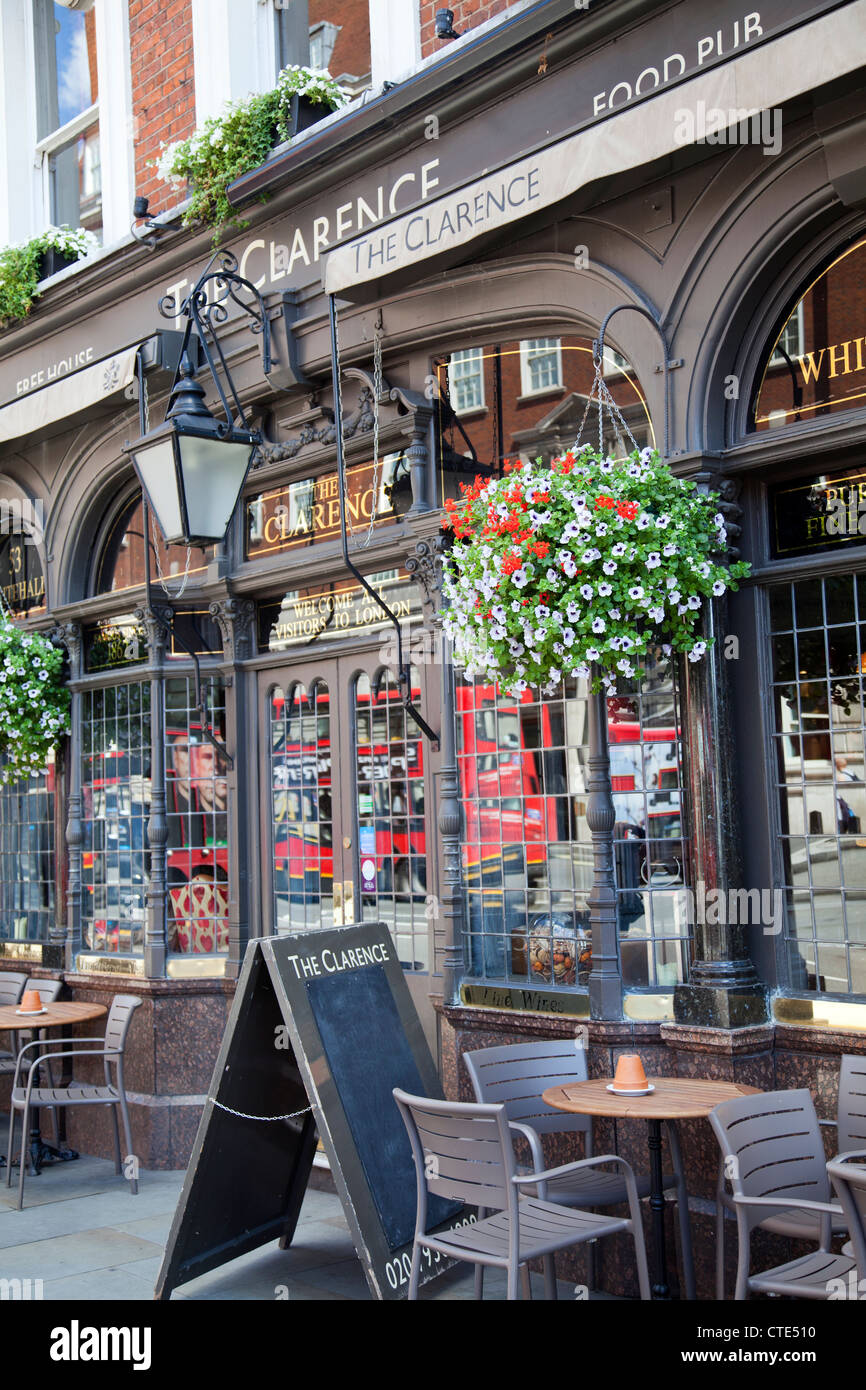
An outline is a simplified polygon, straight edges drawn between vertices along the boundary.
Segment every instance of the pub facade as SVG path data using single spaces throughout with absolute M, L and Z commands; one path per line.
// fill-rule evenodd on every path
M 134 240 L 52 281 L 29 320 L 0 334 L 0 474 L 11 521 L 0 541 L 3 596 L 14 615 L 63 644 L 73 698 L 72 735 L 43 775 L 0 791 L 0 967 L 63 976 L 73 997 L 107 1002 L 118 991 L 142 994 L 127 1071 L 135 1141 L 144 1168 L 185 1166 L 246 944 L 254 936 L 364 920 L 387 921 L 448 1093 L 470 1096 L 461 1051 L 527 1037 L 576 1036 L 589 1048 L 591 1074 L 608 1074 L 617 1050 L 639 1050 L 650 1073 L 713 1075 L 773 1088 L 809 1083 L 829 1115 L 840 1053 L 866 1051 L 866 469 L 866 97 L 866 5 L 768 3 L 749 15 L 732 5 L 572 5 L 515 5 L 390 89 L 313 127 L 229 190 L 249 225 L 226 245 L 268 306 L 277 358 L 266 378 L 257 343 L 231 314 L 220 335 L 244 407 L 266 435 L 224 542 L 204 550 L 171 547 L 144 529 L 141 493 L 122 446 L 164 413 L 177 355 L 181 303 L 212 254 L 207 236 L 166 217 L 151 248 Z M 738 593 L 708 616 L 709 657 L 683 670 L 661 660 L 607 699 L 616 921 L 602 921 L 592 895 L 601 849 L 591 813 L 586 683 L 567 679 L 556 698 L 511 697 L 454 669 L 441 628 L 444 500 L 513 459 L 553 458 L 573 444 L 583 425 L 599 325 L 619 305 L 650 312 L 619 312 L 606 331 L 603 375 L 638 445 L 667 446 L 673 469 L 720 494 L 733 549 L 753 567 Z M 716 1183 L 706 1132 L 685 1128 L 700 1223 Z M 347 487 L 338 487 L 328 295 L 336 304 Z M 399 620 L 412 686 L 404 699 L 394 627 L 342 560 L 341 515 L 353 561 Z M 110 1153 L 108 1127 L 89 1114 L 70 1136 L 85 1152 Z M 205 708 L 196 707 L 192 648 L 200 666 Z M 619 1148 L 642 1165 L 640 1135 Z M 154 577 L 146 604 L 145 547 Z

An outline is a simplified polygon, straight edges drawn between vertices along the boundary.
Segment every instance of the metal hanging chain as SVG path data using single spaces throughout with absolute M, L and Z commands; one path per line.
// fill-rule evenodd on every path
M 604 411 L 607 411 L 614 430 L 617 444 L 624 446 L 626 435 L 635 449 L 640 449 L 618 405 L 604 380 L 603 371 L 603 353 L 595 362 L 595 374 L 575 440 L 575 448 L 580 442 L 591 406 L 595 400 L 598 410 L 598 452 L 601 456 L 604 450 L 603 431 Z
M 237 1117 L 260 1122 L 274 1122 L 287 1120 L 299 1117 L 312 1112 L 312 1106 L 308 1106 L 300 1110 L 283 1115 L 264 1117 L 241 1112 L 225 1105 L 215 1099 L 211 1098 L 211 1104 L 227 1113 Z
M 166 584 L 161 565 L 160 552 L 155 520 L 151 509 L 150 513 L 151 533 L 158 580 L 164 592 L 169 599 L 179 599 L 185 591 L 190 575 L 191 546 L 187 547 L 184 573 L 180 587 L 175 594 L 171 592 Z M 146 377 L 143 370 L 140 377 L 142 398 L 144 427 L 144 434 L 149 433 L 150 428 L 149 405 L 149 395 Z M 144 543 L 147 544 L 147 537 L 144 537 Z
M 374 331 L 374 391 L 373 414 L 373 446 L 374 456 L 371 501 L 371 512 L 369 525 L 366 537 L 359 544 L 359 548 L 366 549 L 372 543 L 377 516 L 378 496 L 379 467 L 380 398 L 382 393 L 382 347 L 383 329 L 381 310 L 378 315 Z

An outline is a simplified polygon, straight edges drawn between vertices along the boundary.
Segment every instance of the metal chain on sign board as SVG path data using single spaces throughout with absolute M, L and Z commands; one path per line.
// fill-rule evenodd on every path
M 299 1117 L 306 1114 L 311 1113 L 312 1107 L 308 1106 L 298 1111 L 276 1116 L 258 1116 L 235 1110 L 212 1098 L 211 1104 L 223 1111 L 237 1117 L 260 1122 L 277 1122 Z

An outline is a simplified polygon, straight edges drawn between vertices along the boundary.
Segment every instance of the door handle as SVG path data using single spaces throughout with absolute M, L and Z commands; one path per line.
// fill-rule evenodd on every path
M 352 879 L 341 881 L 334 881 L 333 889 L 334 925 L 339 926 L 346 925 L 354 921 L 354 883 Z

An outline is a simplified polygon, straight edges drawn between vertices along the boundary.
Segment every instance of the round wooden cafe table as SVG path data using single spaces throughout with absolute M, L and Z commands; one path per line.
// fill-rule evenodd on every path
M 542 1099 L 552 1107 L 566 1112 L 618 1119 L 641 1119 L 647 1121 L 650 1167 L 653 1250 L 655 1281 L 652 1288 L 653 1299 L 670 1299 L 664 1236 L 664 1218 L 665 1202 L 663 1186 L 661 1121 L 668 1123 L 672 1148 L 679 1152 L 676 1120 L 705 1118 L 717 1104 L 743 1096 L 759 1093 L 759 1088 L 712 1080 L 654 1077 L 646 1079 L 655 1089 L 646 1096 L 630 1097 L 617 1095 L 608 1090 L 609 1080 L 600 1079 L 577 1082 L 550 1088 L 543 1092 Z
M 106 1006 L 100 1004 L 72 1001 L 56 1001 L 45 1003 L 44 1012 L 37 1015 L 26 1015 L 19 1013 L 17 1005 L 0 1006 L 0 1033 L 28 1031 L 41 1034 L 48 1029 L 68 1026 L 100 1018 L 108 1012 Z M 33 1118 L 30 1134 L 30 1152 L 34 1173 L 38 1174 L 46 1162 L 67 1161 L 79 1158 L 79 1153 L 64 1146 L 56 1149 L 42 1140 L 40 1130 L 40 1109 L 36 1107 L 33 1111 Z M 40 1075 L 37 1071 L 34 1084 L 40 1085 Z M 0 1166 L 5 1166 L 5 1161 L 0 1155 Z M 38 989 L 38 981 L 33 987 Z

